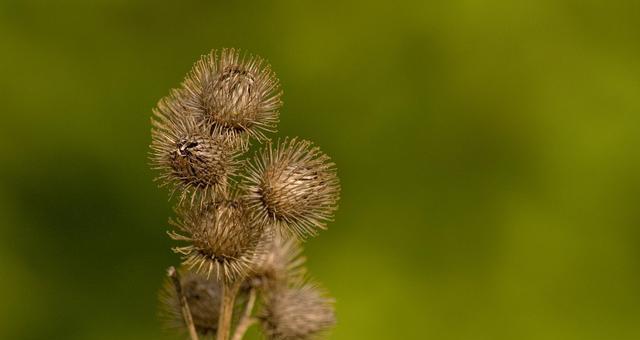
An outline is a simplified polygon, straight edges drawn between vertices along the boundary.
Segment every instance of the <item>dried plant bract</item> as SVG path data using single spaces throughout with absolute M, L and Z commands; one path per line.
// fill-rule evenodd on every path
M 226 136 L 242 145 L 246 145 L 250 136 L 262 141 L 266 139 L 265 132 L 274 132 L 278 121 L 281 93 L 279 89 L 279 82 L 267 63 L 259 57 L 249 56 L 242 56 L 236 49 L 223 49 L 218 57 L 216 50 L 202 57 L 195 65 L 183 83 L 183 90 L 190 113 L 200 117 L 219 129 Z
M 257 263 L 251 277 L 252 279 L 252 284 L 265 289 L 271 289 L 276 286 L 286 285 L 292 282 L 297 282 L 304 278 L 306 271 L 304 265 L 306 260 L 302 253 L 302 248 L 299 241 L 294 238 L 290 238 L 286 239 L 275 232 L 273 238 L 262 257 Z
M 331 220 L 339 198 L 340 188 L 334 164 L 329 158 L 310 142 L 294 138 L 285 140 L 274 147 L 270 145 L 259 154 L 247 168 L 245 188 L 248 204 L 262 223 L 275 226 L 279 230 L 288 230 L 299 236 L 315 235 L 318 229 L 324 229 L 327 221 Z
M 173 248 L 176 252 L 183 255 L 184 263 L 187 267 L 205 275 L 209 276 L 213 273 L 216 278 L 231 281 L 241 278 L 250 273 L 254 261 L 261 256 L 268 237 L 263 226 L 252 221 L 242 201 L 234 199 L 216 201 L 199 209 L 182 209 L 178 211 L 179 219 L 171 222 L 179 231 L 170 233 L 171 238 L 180 241 L 186 241 L 190 245 Z
M 274 340 L 298 340 L 311 339 L 326 331 L 335 324 L 335 318 L 333 306 L 333 299 L 327 298 L 325 293 L 317 286 L 310 284 L 305 284 L 298 287 L 294 287 L 279 289 L 269 295 L 266 299 L 265 308 L 261 317 L 263 328 L 268 338 Z
M 191 203 L 195 201 L 202 203 L 208 199 L 215 198 L 216 194 L 224 193 L 229 180 L 238 169 L 237 152 L 224 138 L 210 133 L 209 128 L 202 123 L 197 122 L 194 117 L 182 116 L 184 109 L 181 105 L 179 97 L 172 95 L 161 100 L 154 112 L 156 118 L 153 122 L 151 153 L 151 160 L 154 168 L 160 171 L 159 179 L 162 185 L 171 185 L 179 194 L 180 200 L 188 199 Z

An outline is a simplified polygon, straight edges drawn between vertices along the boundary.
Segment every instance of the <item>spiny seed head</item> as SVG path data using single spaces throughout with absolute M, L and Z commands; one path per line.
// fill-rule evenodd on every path
M 219 307 L 221 300 L 221 283 L 215 279 L 206 277 L 183 269 L 181 270 L 180 281 L 182 288 L 182 293 L 185 297 L 191 313 L 194 325 L 198 333 L 202 335 L 212 335 L 216 333 L 218 323 L 219 311 Z M 164 283 L 159 295 L 160 299 L 160 316 L 165 325 L 168 329 L 186 330 L 186 326 L 184 320 L 178 295 L 174 286 L 168 277 Z
M 247 172 L 243 186 L 246 193 L 246 198 L 249 206 L 255 213 L 258 220 L 265 224 L 274 225 L 278 231 L 288 230 L 300 237 L 316 234 L 318 229 L 325 229 L 326 222 L 332 219 L 339 199 L 340 187 L 334 164 L 329 158 L 310 142 L 294 138 L 290 140 L 286 139 L 274 147 L 270 144 L 258 155 L 254 159 L 253 163 L 247 165 Z
M 219 58 L 216 50 L 201 58 L 194 66 L 183 83 L 183 90 L 189 111 L 217 127 L 227 136 L 241 145 L 246 146 L 250 136 L 260 140 L 266 140 L 265 132 L 274 132 L 278 121 L 279 111 L 281 104 L 281 93 L 278 80 L 265 61 L 257 56 L 241 57 L 239 51 L 232 49 L 222 49 Z
M 325 332 L 335 324 L 334 306 L 334 300 L 325 296 L 325 292 L 315 285 L 307 283 L 297 287 L 282 288 L 273 292 L 266 297 L 265 304 L 261 317 L 263 330 L 269 339 L 276 340 L 296 340 L 313 339 Z
M 304 278 L 306 271 L 304 264 L 306 259 L 302 254 L 302 247 L 297 239 L 293 238 L 284 238 L 277 233 L 274 233 L 272 240 L 267 247 L 266 251 L 258 261 L 256 266 L 251 276 L 251 284 L 264 289 L 272 289 L 276 286 L 285 285 L 292 282 L 298 282 Z
M 261 257 L 270 236 L 263 226 L 254 222 L 247 211 L 243 202 L 238 199 L 233 198 L 215 201 L 200 208 L 184 208 L 178 210 L 179 220 L 169 222 L 183 234 L 170 231 L 169 235 L 175 240 L 189 242 L 188 246 L 174 248 L 175 252 L 183 255 L 183 264 L 189 268 L 209 277 L 213 271 L 217 279 L 231 282 L 241 278 L 250 273 L 257 259 Z
M 161 172 L 157 179 L 161 181 L 161 186 L 170 185 L 178 192 L 181 201 L 190 196 L 192 204 L 197 198 L 200 204 L 207 199 L 214 198 L 216 194 L 223 192 L 227 183 L 237 170 L 238 166 L 238 153 L 233 145 L 203 123 L 197 121 L 194 117 L 186 115 L 184 107 L 178 93 L 174 92 L 169 96 L 162 99 L 154 110 L 155 118 L 152 122 L 151 160 L 153 168 Z

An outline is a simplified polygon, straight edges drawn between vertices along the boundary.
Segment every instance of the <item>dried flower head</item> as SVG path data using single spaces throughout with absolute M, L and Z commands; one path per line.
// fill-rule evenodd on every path
M 306 271 L 304 264 L 306 259 L 302 254 L 302 248 L 298 240 L 294 238 L 284 238 L 276 233 L 274 233 L 273 238 L 262 257 L 257 261 L 257 265 L 254 270 L 251 276 L 251 284 L 266 289 L 271 289 L 276 286 L 282 285 L 286 285 L 291 282 L 298 282 L 304 278 Z
M 186 298 L 191 314 L 196 331 L 202 335 L 214 335 L 217 329 L 219 313 L 219 307 L 221 300 L 221 283 L 215 279 L 206 277 L 186 270 L 181 270 L 180 281 L 182 288 L 182 293 Z M 178 330 L 184 330 L 186 326 L 183 317 L 179 298 L 175 288 L 168 277 L 164 283 L 159 295 L 161 304 L 160 309 L 160 316 L 167 328 Z
M 197 122 L 194 117 L 185 115 L 184 107 L 178 93 L 174 92 L 160 101 L 154 110 L 155 118 L 153 124 L 151 150 L 151 160 L 154 169 L 160 170 L 160 174 L 157 179 L 161 181 L 161 186 L 170 185 L 174 187 L 173 192 L 178 191 L 181 201 L 190 196 L 192 204 L 199 197 L 199 204 L 208 199 L 214 198 L 217 193 L 223 192 L 229 179 L 234 175 L 238 166 L 238 153 L 232 145 L 222 137 L 201 122 Z
M 337 208 L 340 190 L 339 182 L 334 165 L 329 158 L 310 142 L 294 138 L 290 140 L 286 139 L 274 148 L 270 144 L 254 160 L 252 164 L 248 164 L 244 186 L 249 207 L 255 212 L 257 219 L 263 223 L 276 226 L 277 231 L 288 230 L 301 237 L 316 234 L 318 229 L 324 229 L 326 222 L 332 218 L 334 212 Z
M 175 252 L 183 255 L 183 265 L 209 277 L 213 271 L 216 278 L 231 281 L 242 278 L 250 272 L 256 260 L 261 257 L 270 235 L 262 225 L 254 223 L 241 200 L 237 199 L 223 199 L 206 205 L 198 209 L 179 209 L 177 214 L 181 217 L 176 221 L 170 220 L 171 224 L 178 228 L 184 235 L 173 232 L 168 233 L 174 240 L 190 242 L 188 246 L 174 248 Z
M 335 318 L 333 306 L 334 300 L 328 297 L 318 286 L 311 284 L 304 284 L 298 287 L 283 288 L 275 291 L 266 298 L 264 308 L 261 316 L 262 328 L 269 339 L 280 340 L 294 340 L 312 339 L 326 331 L 335 324 Z
M 246 145 L 250 136 L 262 141 L 266 139 L 265 132 L 274 132 L 278 121 L 279 109 L 282 105 L 280 97 L 279 82 L 267 63 L 257 56 L 241 57 L 239 51 L 232 49 L 222 49 L 219 59 L 215 50 L 201 58 L 194 66 L 183 83 L 183 88 L 186 100 L 186 104 L 190 112 L 202 118 L 220 129 L 226 136 L 242 145 Z

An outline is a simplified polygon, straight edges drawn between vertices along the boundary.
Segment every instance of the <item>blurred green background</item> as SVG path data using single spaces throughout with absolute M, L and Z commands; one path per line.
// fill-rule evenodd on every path
M 156 295 L 166 267 L 179 261 L 170 251 L 166 220 L 171 212 L 166 190 L 155 188 L 147 162 L 151 107 L 180 82 L 195 60 L 212 48 L 238 47 L 269 59 L 285 90 L 279 136 L 300 136 L 315 141 L 337 162 L 343 187 L 341 207 L 329 230 L 307 243 L 310 271 L 337 297 L 338 324 L 331 339 L 640 339 L 640 2 L 634 1 L 540 0 L 356 1 L 66 1 L 0 0 L 0 12 L 0 339 L 170 339 L 156 320 Z

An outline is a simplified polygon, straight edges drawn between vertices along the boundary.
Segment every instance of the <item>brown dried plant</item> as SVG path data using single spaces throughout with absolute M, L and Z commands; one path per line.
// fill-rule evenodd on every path
M 229 141 L 224 138 L 216 131 L 212 132 L 207 124 L 187 114 L 186 108 L 181 105 L 181 99 L 175 91 L 168 96 L 162 99 L 154 110 L 151 151 L 151 159 L 153 168 L 159 170 L 160 174 L 157 180 L 161 181 L 161 186 L 169 185 L 173 187 L 172 193 L 178 191 L 181 202 L 187 197 L 192 205 L 196 201 L 200 204 L 215 198 L 217 194 L 225 192 L 229 180 L 233 178 L 238 168 L 238 151 L 231 146 Z
M 251 276 L 252 280 L 249 282 L 252 286 L 262 288 L 268 290 L 284 285 L 303 280 L 306 276 L 306 269 L 304 266 L 306 259 L 302 254 L 302 247 L 299 241 L 294 238 L 285 239 L 278 234 L 274 234 L 273 238 L 263 255 L 255 264 Z
M 282 104 L 280 98 L 279 81 L 264 60 L 258 57 L 241 57 L 239 51 L 232 49 L 222 49 L 219 58 L 215 51 L 202 57 L 195 65 L 182 84 L 182 92 L 184 96 L 184 105 L 188 108 L 190 113 L 219 128 L 221 133 L 238 144 L 246 146 L 250 136 L 262 141 L 267 139 L 265 132 L 275 132 L 279 115 L 278 111 Z
M 309 339 L 319 336 L 335 324 L 335 317 L 333 309 L 334 300 L 327 297 L 325 292 L 315 284 L 305 283 L 298 286 L 286 287 L 279 287 L 268 293 L 265 301 L 265 305 L 260 317 L 263 328 L 268 338 L 273 339 L 291 340 L 298 339 Z
M 175 229 L 168 234 L 172 239 L 182 243 L 172 249 L 183 257 L 180 271 L 170 266 L 167 280 L 160 294 L 161 315 L 167 327 L 186 330 L 192 340 L 214 336 L 220 340 L 240 340 L 251 325 L 257 324 L 268 339 L 313 339 L 323 334 L 335 323 L 332 300 L 317 284 L 309 284 L 300 241 L 325 229 L 337 209 L 340 187 L 334 163 L 312 143 L 296 138 L 287 138 L 273 146 L 265 133 L 275 132 L 281 106 L 279 82 L 267 63 L 259 57 L 243 55 L 235 49 L 224 49 L 219 52 L 213 51 L 197 61 L 180 86 L 160 101 L 153 111 L 150 159 L 152 167 L 159 171 L 160 186 L 169 186 L 172 193 L 177 193 L 176 218 L 168 221 Z M 268 143 L 251 161 L 240 160 L 252 141 Z
M 317 234 L 317 230 L 325 228 L 326 221 L 330 220 L 337 207 L 340 189 L 335 167 L 328 157 L 310 142 L 294 138 L 285 140 L 274 148 L 271 144 L 247 166 L 246 180 L 243 186 L 247 199 L 249 207 L 255 210 L 256 216 L 262 224 L 275 226 L 278 231 L 290 231 L 301 237 Z
M 214 335 L 217 330 L 217 326 L 219 315 L 219 306 L 221 299 L 221 286 L 218 280 L 183 269 L 181 269 L 178 278 L 182 293 L 189 307 L 194 326 L 197 333 L 203 336 Z M 174 286 L 172 278 L 167 277 L 159 295 L 161 304 L 159 314 L 166 328 L 181 331 L 187 329 L 182 310 L 182 304 Z
M 241 200 L 235 199 L 228 199 L 224 200 L 217 200 L 202 207 L 182 207 L 178 209 L 179 220 L 169 222 L 186 235 L 175 232 L 168 233 L 172 239 L 179 241 L 187 241 L 189 245 L 174 248 L 175 252 L 183 255 L 184 263 L 190 269 L 209 277 L 213 271 L 217 280 L 234 281 L 247 275 L 256 261 L 261 257 L 270 234 L 264 230 L 264 225 L 258 223 L 252 218 Z

